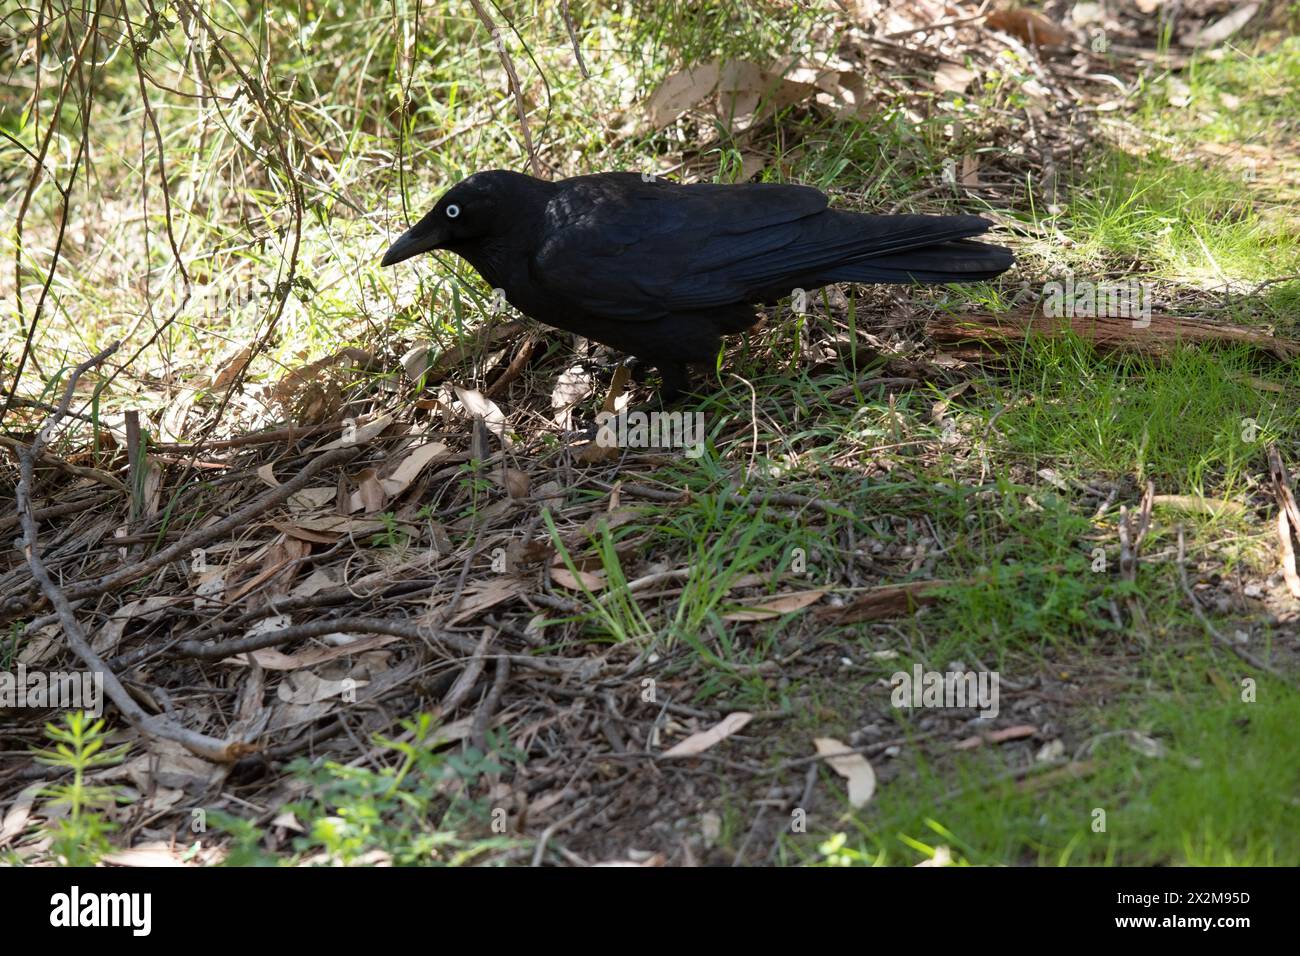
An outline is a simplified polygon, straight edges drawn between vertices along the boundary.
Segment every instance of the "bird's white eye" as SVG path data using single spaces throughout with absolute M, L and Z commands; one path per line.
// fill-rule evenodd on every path
M 460 213 L 460 209 L 458 205 L 452 204 L 446 208 L 446 216 L 453 219 L 458 217 Z

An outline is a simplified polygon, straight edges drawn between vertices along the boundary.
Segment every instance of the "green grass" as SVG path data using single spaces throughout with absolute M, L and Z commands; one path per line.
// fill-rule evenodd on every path
M 1169 102 L 1169 86 L 1164 75 L 1153 80 L 1148 95 L 1142 98 L 1137 112 L 1144 125 L 1190 141 L 1207 139 L 1222 143 L 1276 143 L 1293 150 L 1300 116 L 1300 38 L 1291 35 L 1264 52 L 1256 52 L 1247 46 L 1231 45 L 1220 52 L 1218 60 L 1204 55 L 1194 57 L 1178 78 L 1187 88 L 1187 105 L 1175 106 Z
M 1230 46 L 1218 60 L 1198 55 L 1176 79 L 1172 88 L 1167 73 L 1154 78 L 1138 100 L 1137 120 L 1116 133 L 1119 141 L 1096 144 L 1068 196 L 1068 208 L 1056 224 L 1070 245 L 1062 249 L 1055 234 L 1029 247 L 1048 263 L 1065 264 L 1093 278 L 1135 270 L 1171 288 L 1248 290 L 1264 280 L 1300 273 L 1300 241 L 1293 212 L 1296 170 L 1300 168 L 1297 80 L 1300 75 L 1300 41 L 1291 36 L 1264 53 Z M 1287 320 L 1300 288 L 1294 282 L 1269 289 L 1266 301 L 1251 305 L 1269 321 Z M 1250 315 L 1236 303 L 1228 303 L 1235 320 Z M 1169 96 L 1186 96 L 1188 103 L 1170 104 Z M 1211 153 L 1206 144 L 1221 144 Z
M 1104 268 L 1113 260 L 1140 261 L 1149 278 L 1165 279 L 1200 288 L 1219 288 L 1236 280 L 1263 280 L 1300 270 L 1300 242 L 1286 217 L 1253 204 L 1241 175 L 1157 153 L 1135 155 L 1113 148 L 1095 160 L 1090 173 L 1074 191 L 1064 232 L 1073 242 L 1068 258 L 1079 270 Z
M 1075 338 L 1055 341 L 1031 339 L 1016 355 L 1009 385 L 1011 399 L 996 425 L 1008 449 L 1035 470 L 1048 466 L 1068 474 L 1132 475 L 1139 480 L 1157 479 L 1162 493 L 1232 495 L 1241 489 L 1246 476 L 1260 471 L 1265 445 L 1296 434 L 1300 420 L 1293 397 L 1300 386 L 1300 366 L 1264 364 L 1246 352 L 1177 348 L 1166 359 L 1097 354 Z M 1260 387 L 1261 382 L 1279 390 Z
M 947 845 L 955 856 L 975 864 L 1096 865 L 1294 865 L 1300 861 L 1300 807 L 1293 798 L 1300 781 L 1300 745 L 1288 729 L 1300 715 L 1300 696 L 1264 682 L 1254 704 L 1206 685 L 1205 667 L 1221 668 L 1234 688 L 1232 666 L 1195 657 L 1154 676 L 1173 683 L 1170 692 L 1153 696 L 1133 695 L 1095 714 L 1095 745 L 1081 758 L 1095 760 L 1099 769 L 1082 779 L 1027 793 L 1006 777 L 995 754 L 958 755 L 953 766 L 921 762 L 914 777 L 883 788 L 869 811 L 841 820 L 848 857 L 838 862 L 908 864 L 927 858 L 922 846 Z M 1127 743 L 1129 729 L 1157 742 L 1159 757 Z M 788 838 L 789 851 L 811 860 L 813 839 Z M 1094 830 L 1097 809 L 1105 812 L 1105 831 Z

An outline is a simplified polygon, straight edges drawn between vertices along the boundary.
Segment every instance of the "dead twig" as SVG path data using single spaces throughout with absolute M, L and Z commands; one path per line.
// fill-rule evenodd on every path
M 1185 564 L 1184 532 L 1181 524 L 1178 529 L 1178 565 L 1180 582 L 1194 613 L 1212 639 L 1221 646 L 1229 650 L 1251 666 L 1272 676 L 1282 682 L 1294 687 L 1300 686 L 1292 679 L 1278 670 L 1264 663 L 1244 648 L 1222 635 L 1206 616 L 1192 590 L 1188 580 Z
M 509 680 L 510 670 L 510 658 L 497 658 L 495 669 L 494 680 L 488 692 L 476 710 L 473 718 L 469 742 L 483 754 L 488 751 L 487 731 L 492 718 L 498 708 L 505 688 Z
M 1281 553 L 1281 561 L 1283 574 L 1292 595 L 1300 599 L 1300 576 L 1297 572 L 1296 555 L 1292 542 L 1292 531 L 1300 535 L 1300 509 L 1297 504 L 1286 468 L 1275 445 L 1270 445 L 1267 450 L 1271 477 L 1279 509 L 1277 524 Z
M 439 716 L 453 713 L 468 696 L 476 684 L 486 665 L 486 653 L 496 633 L 492 627 L 485 627 L 478 644 L 466 665 L 440 703 L 436 711 Z
M 527 118 L 527 112 L 518 75 L 499 28 L 490 15 L 479 0 L 470 0 L 472 7 L 480 20 L 489 31 L 503 67 L 507 73 L 521 126 L 524 143 L 533 176 L 540 178 L 542 174 Z
M 74 465 L 49 452 L 42 452 L 39 457 L 40 463 L 57 469 L 71 476 L 88 479 L 115 489 L 120 492 L 127 493 L 127 486 L 114 476 L 98 469 Z M 18 440 L 5 435 L 0 435 L 0 447 L 8 448 L 17 455 L 29 450 L 30 446 Z
M 61 403 L 45 422 L 33 443 L 20 456 L 21 477 L 16 490 L 16 500 L 25 536 L 17 542 L 25 557 L 32 574 L 57 615 L 69 647 L 89 669 L 100 676 L 105 692 L 129 723 L 144 735 L 174 741 L 197 755 L 216 762 L 229 763 L 248 752 L 248 745 L 238 741 L 225 742 L 176 724 L 165 716 L 147 714 L 92 648 L 76 616 L 74 605 L 49 576 L 38 551 L 38 529 L 31 503 L 30 492 L 34 475 L 34 464 L 54 427 L 70 405 L 76 384 L 84 372 L 102 363 L 119 348 L 120 343 L 114 343 L 95 356 L 78 365 L 69 377 Z
M 576 31 L 570 11 L 568 0 L 561 0 L 561 13 L 572 45 L 579 69 L 584 80 L 590 78 L 590 74 L 584 60 Z
M 1120 559 L 1120 570 L 1122 579 L 1135 586 L 1141 544 L 1150 529 L 1154 492 L 1154 483 L 1148 480 L 1134 524 L 1134 514 L 1122 505 L 1118 526 L 1121 552 Z M 1129 612 L 1130 619 L 1144 641 L 1148 635 L 1148 624 L 1142 607 L 1134 596 L 1130 595 L 1123 601 Z

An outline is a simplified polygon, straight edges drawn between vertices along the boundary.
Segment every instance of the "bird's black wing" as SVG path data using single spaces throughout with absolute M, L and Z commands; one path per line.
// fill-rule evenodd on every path
M 544 240 L 535 258 L 534 278 L 548 290 L 601 316 L 630 320 L 654 319 L 667 313 L 739 302 L 745 287 L 726 278 L 736 264 L 766 258 L 793 240 L 799 221 L 826 210 L 826 196 L 809 187 L 758 184 L 737 186 L 679 185 L 661 181 L 643 182 L 637 174 L 609 174 L 568 180 L 546 208 Z
M 797 281 L 830 280 L 837 268 L 876 256 L 889 255 L 982 232 L 990 225 L 977 217 L 869 216 L 826 209 L 826 196 L 809 187 L 768 184 L 683 186 L 660 181 L 643 182 L 637 174 L 608 174 L 567 180 L 545 211 L 543 241 L 533 261 L 532 275 L 550 294 L 594 314 L 627 321 L 651 320 L 669 313 L 713 308 L 789 291 Z

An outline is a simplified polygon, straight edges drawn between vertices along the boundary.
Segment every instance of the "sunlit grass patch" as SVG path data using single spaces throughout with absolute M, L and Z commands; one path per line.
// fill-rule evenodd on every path
M 1079 340 L 1030 340 L 1018 354 L 1012 369 L 1011 403 L 997 423 L 1008 447 L 1035 466 L 1050 465 L 1070 470 L 1158 478 L 1162 491 L 1196 494 L 1230 494 L 1239 489 L 1246 475 L 1262 467 L 1262 450 L 1268 443 L 1295 434 L 1300 422 L 1294 399 L 1300 384 L 1296 365 L 1262 366 L 1249 354 L 1234 350 L 1213 352 L 1193 348 L 1175 349 L 1159 360 L 1136 355 L 1100 355 Z

